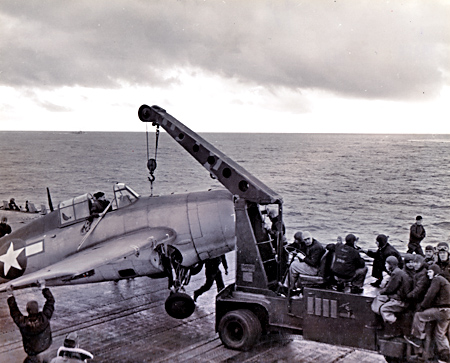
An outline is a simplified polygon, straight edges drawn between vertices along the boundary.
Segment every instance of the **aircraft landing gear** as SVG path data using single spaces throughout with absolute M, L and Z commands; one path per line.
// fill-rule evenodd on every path
M 192 315 L 195 309 L 195 303 L 191 297 L 187 294 L 183 292 L 176 292 L 171 294 L 166 300 L 165 305 L 165 309 L 168 314 L 172 317 L 178 319 L 184 319 Z
M 165 306 L 166 313 L 172 317 L 178 319 L 184 319 L 192 315 L 195 310 L 195 302 L 189 295 L 184 292 L 184 286 L 188 284 L 192 275 L 198 274 L 203 266 L 203 263 L 197 264 L 190 268 L 185 267 L 178 263 L 172 258 L 172 265 L 175 271 L 176 277 L 172 287 L 170 296 L 166 299 Z
M 172 317 L 178 319 L 184 319 L 192 315 L 195 310 L 195 302 L 189 295 L 185 293 L 184 286 L 189 284 L 191 276 L 198 274 L 203 267 L 203 262 L 199 262 L 192 266 L 186 267 L 181 265 L 183 258 L 179 250 L 172 246 L 160 244 L 154 249 L 155 253 L 149 261 L 155 266 L 165 272 L 169 280 L 169 288 L 171 292 L 165 303 L 165 311 Z M 175 277 L 174 279 L 173 272 L 175 272 Z

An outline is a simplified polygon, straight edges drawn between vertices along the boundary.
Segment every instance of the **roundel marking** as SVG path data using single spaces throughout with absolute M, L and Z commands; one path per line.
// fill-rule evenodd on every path
M 24 274 L 27 264 L 27 260 L 24 242 L 20 240 L 14 240 L 7 243 L 0 248 L 0 277 L 11 280 L 21 276 Z

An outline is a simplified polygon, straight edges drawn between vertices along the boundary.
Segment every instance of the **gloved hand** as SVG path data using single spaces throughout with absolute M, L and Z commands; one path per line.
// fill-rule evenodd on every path
M 11 297 L 15 296 L 14 295 L 13 289 L 11 285 L 6 289 L 6 290 L 8 298 Z

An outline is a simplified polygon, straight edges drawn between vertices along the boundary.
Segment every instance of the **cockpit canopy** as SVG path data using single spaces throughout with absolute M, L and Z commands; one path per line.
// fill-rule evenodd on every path
M 58 209 L 60 220 L 60 228 L 86 219 L 91 216 L 91 208 L 93 201 L 93 196 L 89 193 L 84 194 L 59 203 Z M 116 183 L 113 187 L 113 199 L 111 202 L 112 211 L 123 208 L 135 202 L 140 198 L 139 194 L 125 184 L 123 183 Z
M 124 207 L 135 202 L 141 196 L 132 189 L 123 183 L 116 183 L 113 188 L 114 194 L 114 199 L 112 205 L 113 210 L 119 209 Z

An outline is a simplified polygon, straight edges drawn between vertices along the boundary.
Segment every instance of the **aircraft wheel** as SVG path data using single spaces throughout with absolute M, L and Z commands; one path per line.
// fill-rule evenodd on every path
M 256 342 L 260 339 L 262 331 L 261 324 L 258 318 L 252 311 L 245 309 L 231 311 L 225 314 L 220 321 L 218 328 L 219 336 L 225 346 L 232 349 L 246 351 L 252 348 Z
M 172 317 L 178 319 L 184 319 L 192 315 L 195 310 L 195 303 L 191 297 L 187 294 L 178 292 L 177 293 L 173 293 L 166 299 L 165 304 L 165 309 L 168 314 Z

